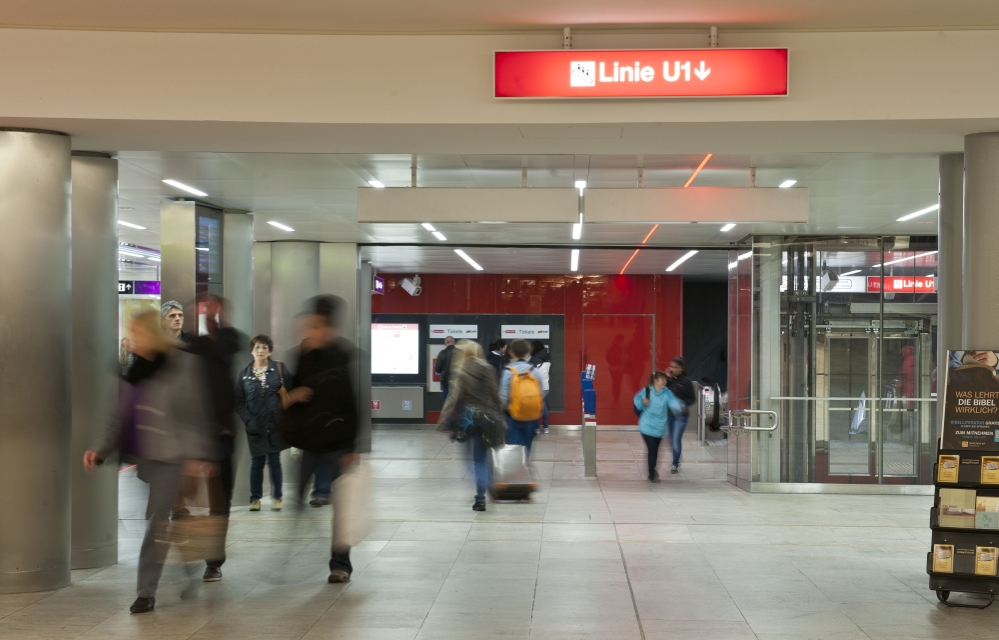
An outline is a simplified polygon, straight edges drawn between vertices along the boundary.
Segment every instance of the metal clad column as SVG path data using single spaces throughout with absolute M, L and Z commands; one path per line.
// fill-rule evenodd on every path
M 112 462 L 97 469 L 94 474 L 87 474 L 80 461 L 96 436 L 107 424 L 117 396 L 117 340 L 118 326 L 117 273 L 118 162 L 106 156 L 74 154 L 72 158 L 72 414 L 72 569 L 82 569 L 108 566 L 118 563 L 118 482 L 117 465 Z
M 190 311 L 190 306 L 194 303 L 196 295 L 196 258 L 197 226 L 196 203 L 192 201 L 168 201 L 161 204 L 161 303 L 174 300 L 185 306 L 185 330 L 193 335 L 197 335 L 197 326 L 196 317 Z
M 0 223 L 4 231 L 0 236 L 0 352 L 5 357 L 0 372 L 0 436 L 5 460 L 0 466 L 0 562 L 0 594 L 58 589 L 70 584 L 71 532 L 71 465 L 82 465 L 82 459 L 71 459 L 71 333 L 70 138 L 56 133 L 0 130 Z
M 286 353 L 298 344 L 295 327 L 295 318 L 303 309 L 304 301 L 319 294 L 319 282 L 320 244 L 313 242 L 272 242 L 271 253 L 271 336 L 275 344 L 274 354 L 276 359 L 286 361 L 293 366 Z
M 943 384 L 947 369 L 947 352 L 964 348 L 963 278 L 964 244 L 964 154 L 943 154 L 939 160 L 938 269 L 936 286 L 938 316 L 937 351 L 937 388 L 938 398 L 942 397 Z M 943 411 L 943 402 L 937 401 L 937 425 L 942 425 Z
M 271 250 L 273 242 L 255 242 L 253 252 L 253 261 L 254 265 L 253 276 L 254 289 L 253 294 L 253 333 L 271 335 Z
M 360 290 L 358 302 L 358 323 L 357 327 L 358 339 L 357 343 L 358 353 L 358 378 L 359 382 L 358 401 L 358 407 L 359 429 L 357 447 L 358 453 L 369 453 L 371 449 L 371 433 L 372 427 L 371 404 L 371 338 L 372 266 L 370 262 L 365 262 L 361 264 L 360 279 Z
M 759 364 L 757 384 L 760 410 L 773 410 L 781 412 L 781 402 L 769 399 L 781 395 L 781 381 L 780 290 L 782 274 L 782 246 L 780 237 L 764 237 L 759 239 L 756 252 L 759 266 L 759 315 L 752 318 L 759 318 L 758 334 Z M 759 432 L 752 440 L 756 446 L 759 477 L 751 478 L 754 482 L 780 482 L 780 455 L 781 435 L 778 431 L 773 433 Z M 759 426 L 766 426 L 767 420 L 761 415 Z
M 999 296 L 995 295 L 996 282 L 999 282 L 999 262 L 995 258 L 996 241 L 999 236 L 999 133 L 979 133 L 965 136 L 964 267 L 964 285 L 966 294 L 963 301 L 965 327 L 964 346 L 970 349 L 999 349 Z
M 249 338 L 253 334 L 254 295 L 253 252 L 253 216 L 243 213 L 225 213 L 223 228 L 223 294 L 229 303 L 227 322 Z M 233 416 L 233 423 L 236 427 L 233 461 L 234 487 L 232 504 L 236 506 L 249 505 L 249 473 L 250 457 L 244 426 L 239 416 Z M 241 368 L 253 359 L 248 351 L 235 355 L 233 362 L 233 380 Z

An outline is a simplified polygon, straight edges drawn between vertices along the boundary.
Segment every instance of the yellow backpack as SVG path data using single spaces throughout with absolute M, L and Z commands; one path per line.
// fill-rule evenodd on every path
M 543 395 L 540 383 L 529 369 L 522 373 L 518 372 L 514 367 L 508 367 L 512 375 L 510 387 L 508 412 L 513 419 L 522 422 L 537 420 L 543 415 Z

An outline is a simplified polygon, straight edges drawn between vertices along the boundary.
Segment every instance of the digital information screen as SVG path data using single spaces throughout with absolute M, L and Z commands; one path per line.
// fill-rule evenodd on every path
M 413 374 L 419 374 L 419 324 L 387 324 L 373 323 L 371 332 L 372 374 L 392 374 L 396 375 Z

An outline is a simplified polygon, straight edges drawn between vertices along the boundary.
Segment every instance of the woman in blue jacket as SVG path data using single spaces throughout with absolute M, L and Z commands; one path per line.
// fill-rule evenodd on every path
M 667 375 L 659 370 L 651 375 L 650 386 L 639 391 L 634 397 L 634 407 L 639 416 L 639 428 L 648 450 L 648 462 L 649 480 L 654 483 L 659 482 L 659 475 L 656 469 L 659 448 L 666 431 L 667 422 L 671 409 L 679 411 L 684 404 L 679 400 L 666 388 Z

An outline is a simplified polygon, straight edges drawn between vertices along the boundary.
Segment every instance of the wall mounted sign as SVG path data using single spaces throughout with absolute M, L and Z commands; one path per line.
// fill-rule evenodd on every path
M 118 291 L 119 295 L 129 295 L 133 293 L 134 283 L 133 281 L 118 281 Z
M 934 276 L 884 276 L 885 290 L 886 293 L 936 293 Z M 867 292 L 881 292 L 881 278 L 878 276 L 869 276 L 867 279 Z
M 384 295 L 385 291 L 385 282 L 383 278 L 376 276 L 372 276 L 372 294 L 379 294 Z
M 160 295 L 160 281 L 118 281 L 118 291 L 119 295 L 149 295 L 156 296 Z
M 452 336 L 456 339 L 476 339 L 478 336 L 478 325 L 430 325 L 429 330 L 429 339 L 435 339 L 442 340 L 448 336 Z
M 550 325 L 501 325 L 501 334 L 503 339 L 507 340 L 519 338 L 526 339 L 546 339 L 550 338 Z
M 494 98 L 628 98 L 788 96 L 788 50 L 784 48 L 762 49 L 710 49 L 628 50 L 591 50 L 497 51 L 494 55 Z

